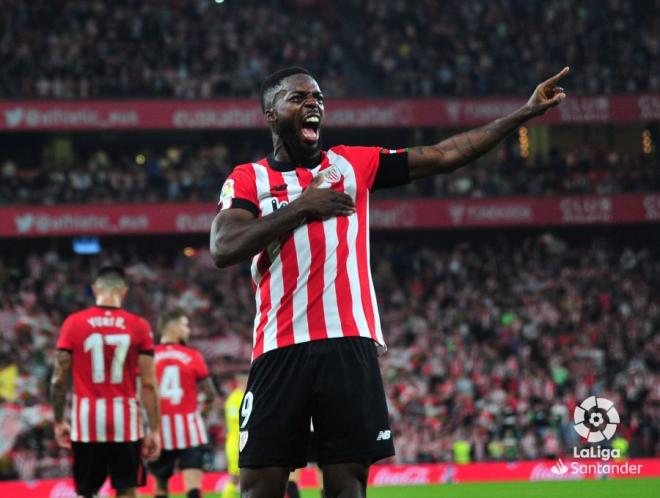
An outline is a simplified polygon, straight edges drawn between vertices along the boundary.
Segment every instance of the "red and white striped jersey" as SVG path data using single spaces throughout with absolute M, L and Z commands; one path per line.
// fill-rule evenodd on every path
M 209 373 L 205 360 L 198 351 L 179 344 L 161 344 L 156 346 L 155 358 L 157 375 L 161 400 L 161 442 L 164 450 L 181 449 L 207 444 L 208 440 L 203 420 L 197 410 L 197 382 L 207 377 Z
M 56 347 L 72 353 L 73 393 L 71 419 L 71 440 L 77 442 L 118 442 L 135 441 L 143 437 L 140 403 L 136 398 L 139 354 L 153 354 L 154 349 L 153 338 L 149 324 L 141 317 L 119 308 L 95 306 L 71 315 L 64 321 Z
M 305 166 L 282 163 L 274 160 L 272 155 L 257 162 L 236 166 L 223 185 L 218 209 L 241 208 L 251 210 L 257 217 L 265 217 L 297 198 L 318 174 L 324 177 L 321 187 L 347 193 L 354 200 L 356 212 L 350 216 L 332 217 L 325 220 L 309 220 L 271 244 L 253 258 L 251 269 L 256 305 L 253 339 L 253 360 L 268 351 L 307 341 L 350 336 L 364 336 L 384 345 L 370 268 L 369 227 L 369 192 L 373 186 L 384 157 L 406 152 L 372 147 L 336 146 L 322 153 L 320 163 Z M 407 153 L 405 163 L 407 176 Z

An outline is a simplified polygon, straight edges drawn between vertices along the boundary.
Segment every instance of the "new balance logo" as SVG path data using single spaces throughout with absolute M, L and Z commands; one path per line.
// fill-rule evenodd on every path
M 390 430 L 386 430 L 384 431 L 379 431 L 379 433 L 377 437 L 377 441 L 388 440 L 391 438 L 391 432 Z
M 289 201 L 284 200 L 280 201 L 279 199 L 275 198 L 271 199 L 271 204 L 273 212 L 287 205 Z

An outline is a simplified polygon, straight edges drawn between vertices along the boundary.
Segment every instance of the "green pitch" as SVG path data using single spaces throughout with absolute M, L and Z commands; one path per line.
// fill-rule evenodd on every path
M 618 479 L 616 480 L 591 480 L 585 481 L 551 482 L 491 483 L 438 485 L 430 486 L 400 486 L 369 488 L 368 498 L 656 498 L 660 497 L 660 479 Z M 318 490 L 301 490 L 302 498 L 321 498 Z M 220 494 L 205 493 L 203 498 L 219 498 Z M 185 498 L 185 495 L 169 495 L 173 498 Z

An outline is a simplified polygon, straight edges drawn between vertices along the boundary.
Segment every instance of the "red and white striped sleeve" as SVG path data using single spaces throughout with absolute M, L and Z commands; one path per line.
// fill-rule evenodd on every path
M 250 164 L 236 166 L 224 182 L 218 203 L 218 211 L 233 208 L 238 208 L 245 209 L 251 212 L 257 217 L 259 214 L 259 203 L 257 195 L 256 180 L 254 170 Z

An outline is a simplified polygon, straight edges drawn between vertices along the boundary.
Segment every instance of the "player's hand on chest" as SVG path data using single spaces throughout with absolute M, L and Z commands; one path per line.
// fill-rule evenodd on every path
M 281 174 L 282 181 L 271 182 L 269 189 L 259 192 L 259 200 L 262 216 L 266 216 L 300 198 L 306 190 L 305 196 L 307 201 L 320 211 L 314 215 L 324 216 L 352 215 L 344 209 L 338 210 L 338 206 L 343 208 L 354 205 L 357 191 L 357 186 L 345 175 L 340 166 L 331 164 L 328 168 L 323 169 L 315 174 L 299 169 Z

